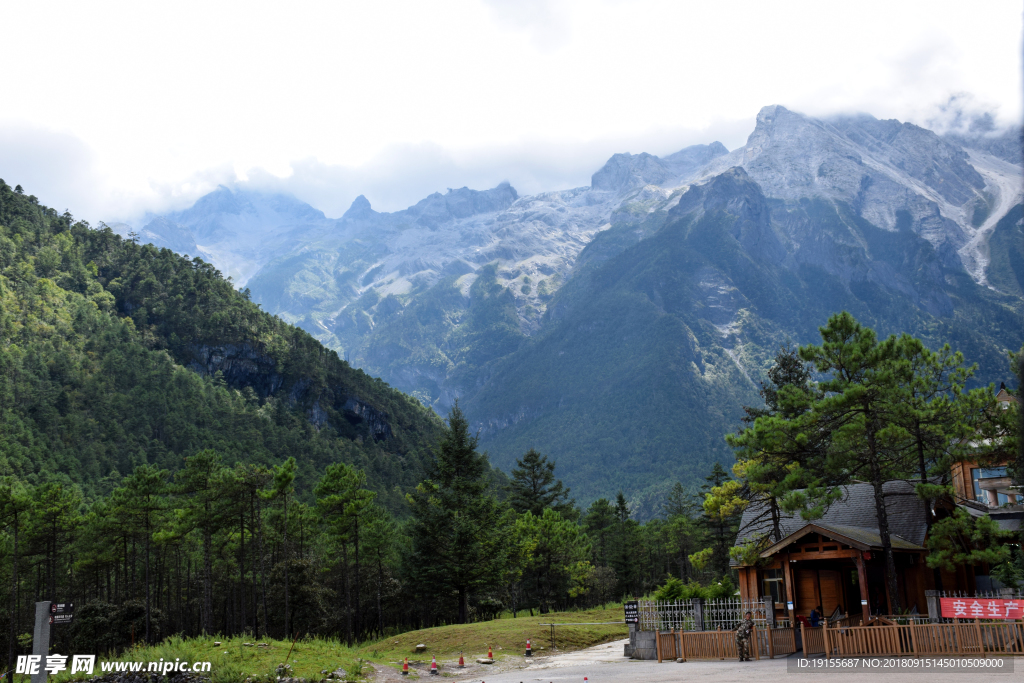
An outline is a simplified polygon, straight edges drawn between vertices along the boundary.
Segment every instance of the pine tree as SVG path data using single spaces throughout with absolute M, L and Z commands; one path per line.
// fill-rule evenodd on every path
M 699 488 L 705 499 L 704 511 L 699 520 L 699 525 L 702 529 L 705 537 L 710 543 L 710 560 L 708 566 L 717 578 L 729 573 L 729 551 L 736 537 L 739 511 L 734 509 L 722 510 L 708 504 L 708 500 L 714 500 L 713 491 L 720 489 L 730 480 L 728 473 L 719 462 L 715 462 L 709 475 L 705 477 L 705 483 Z
M 512 470 L 512 480 L 508 487 L 508 502 L 517 513 L 531 512 L 536 518 L 542 516 L 545 509 L 553 509 L 564 516 L 571 515 L 575 508 L 575 502 L 569 499 L 569 489 L 564 487 L 561 481 L 555 479 L 554 473 L 556 464 L 531 448 L 522 459 L 517 460 L 517 467 Z
M 296 462 L 293 456 L 280 466 L 275 467 L 270 490 L 266 492 L 266 497 L 271 500 L 281 500 L 283 508 L 283 536 L 284 546 L 283 550 L 284 584 L 284 634 L 287 639 L 291 636 L 290 582 L 289 567 L 291 557 L 289 543 L 289 514 L 288 507 L 289 501 L 294 492 L 294 482 L 296 474 Z
M 151 554 L 150 548 L 154 530 L 154 521 L 158 526 L 161 520 L 153 518 L 168 506 L 164 496 L 167 491 L 167 472 L 145 464 L 137 467 L 133 474 L 124 480 L 124 486 L 119 490 L 123 492 L 121 509 L 133 524 L 137 524 L 144 537 L 146 597 L 145 602 L 145 642 L 151 642 Z
M 322 518 L 334 540 L 341 545 L 342 553 L 342 564 L 346 598 L 346 637 L 348 645 L 352 645 L 353 632 L 352 615 L 352 591 L 349 578 L 348 549 L 351 544 L 355 551 L 355 584 L 356 606 L 355 613 L 359 614 L 360 577 L 359 556 L 359 524 L 361 518 L 372 503 L 376 494 L 363 488 L 366 477 L 363 471 L 342 463 L 337 463 L 328 467 L 314 491 Z M 356 632 L 360 631 L 361 624 L 356 623 Z
M 446 426 L 436 446 L 428 476 L 408 498 L 412 515 L 411 527 L 412 547 L 410 570 L 423 593 L 436 597 L 449 590 L 458 595 L 458 623 L 468 622 L 470 593 L 497 584 L 504 562 L 506 530 L 499 526 L 501 515 L 497 500 L 488 491 L 487 473 L 489 468 L 486 456 L 476 452 L 477 437 L 470 435 L 468 422 L 456 401 L 449 413 Z
M 779 441 L 779 431 L 761 429 L 770 418 L 792 419 L 810 410 L 811 399 L 820 398 L 820 392 L 814 384 L 810 366 L 800 358 L 798 349 L 787 345 L 780 349 L 768 374 L 768 381 L 761 383 L 760 393 L 765 403 L 765 408 L 745 406 L 743 422 L 748 425 L 741 433 L 727 435 L 726 440 L 736 451 L 737 462 L 732 469 L 736 478 L 710 490 L 704 506 L 711 513 L 728 516 L 754 505 L 754 513 L 747 521 L 743 531 L 753 538 L 754 551 L 782 539 L 782 498 L 790 491 L 803 483 L 801 477 L 808 460 L 821 457 L 828 436 L 819 432 L 817 438 L 800 443 Z M 803 464 L 804 469 L 794 470 L 793 463 Z

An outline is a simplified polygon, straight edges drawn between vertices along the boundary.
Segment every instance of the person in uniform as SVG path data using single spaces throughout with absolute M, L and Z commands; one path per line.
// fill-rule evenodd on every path
M 736 632 L 736 639 L 739 656 L 739 661 L 750 661 L 751 640 L 754 624 L 752 617 L 752 613 L 748 611 L 744 615 L 744 619 L 740 624 Z

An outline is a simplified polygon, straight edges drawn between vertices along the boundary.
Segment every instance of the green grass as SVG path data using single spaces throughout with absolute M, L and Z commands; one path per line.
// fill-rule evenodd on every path
M 102 675 L 101 662 L 108 661 L 211 661 L 210 675 L 214 683 L 240 683 L 248 679 L 271 682 L 277 679 L 276 667 L 286 661 L 292 668 L 292 675 L 316 681 L 325 678 L 323 671 L 331 672 L 341 667 L 348 673 L 347 681 L 363 678 L 364 662 L 395 666 L 407 656 L 412 661 L 429 662 L 433 655 L 441 661 L 455 662 L 461 651 L 468 661 L 485 656 L 490 646 L 496 659 L 523 655 L 528 637 L 537 655 L 550 652 L 551 627 L 540 624 L 622 621 L 623 616 L 621 604 L 609 608 L 513 618 L 509 615 L 490 621 L 417 630 L 350 648 L 337 640 L 320 638 L 299 639 L 292 648 L 292 642 L 268 639 L 208 637 L 190 638 L 173 637 L 153 646 L 137 646 L 114 658 L 99 658 L 93 674 Z M 626 637 L 628 633 L 626 624 L 608 624 L 556 626 L 555 632 L 557 649 L 562 651 L 576 650 Z M 71 675 L 65 672 L 55 678 L 59 683 L 87 677 L 81 674 Z M 424 653 L 416 653 L 418 643 L 427 646 Z M 256 647 L 255 643 L 268 643 L 266 647 Z
M 531 617 L 521 615 L 517 618 L 507 617 L 490 621 L 459 625 L 451 625 L 408 632 L 372 643 L 363 644 L 357 651 L 363 658 L 378 663 L 394 664 L 406 657 L 428 661 L 433 656 L 455 660 L 461 651 L 468 661 L 486 655 L 490 645 L 496 658 L 524 654 L 527 638 L 531 639 L 535 653 L 550 651 L 551 628 L 539 624 L 622 621 L 623 615 L 621 604 L 609 608 L 575 612 L 553 613 Z M 628 629 L 624 623 L 613 624 L 557 626 L 555 630 L 556 644 L 559 651 L 576 650 L 627 637 Z M 426 646 L 425 653 L 417 654 L 416 647 L 419 643 Z
M 152 646 L 137 646 L 114 658 L 99 657 L 93 675 L 103 675 L 100 664 L 104 661 L 139 661 L 148 662 L 161 660 L 206 661 L 211 662 L 209 675 L 214 683 L 240 683 L 248 678 L 263 681 L 275 681 L 277 665 L 287 662 L 292 668 L 292 675 L 313 680 L 326 678 L 322 671 L 331 672 L 341 667 L 348 673 L 347 680 L 355 680 L 361 676 L 360 653 L 336 640 L 320 638 L 299 639 L 292 648 L 292 642 L 269 639 L 254 640 L 250 638 L 226 638 L 216 636 L 212 637 L 183 638 L 173 637 Z M 66 672 L 57 677 L 57 681 L 87 678 L 79 673 L 72 677 Z M 267 647 L 256 647 L 256 643 L 266 643 Z M 254 643 L 245 647 L 244 642 Z

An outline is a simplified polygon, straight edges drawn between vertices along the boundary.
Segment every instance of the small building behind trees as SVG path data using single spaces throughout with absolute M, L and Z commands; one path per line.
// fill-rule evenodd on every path
M 870 615 L 891 613 L 884 572 L 884 558 L 875 509 L 873 487 L 868 484 L 854 484 L 843 487 L 843 498 L 832 505 L 821 519 L 809 523 L 798 516 L 783 516 L 781 520 L 782 539 L 761 551 L 758 566 L 737 566 L 742 601 L 758 601 L 769 595 L 774 598 L 776 619 L 789 619 L 792 625 L 820 605 L 826 616 L 836 611 L 869 621 Z M 925 565 L 927 524 L 925 504 L 915 495 L 913 484 L 903 481 L 885 483 L 886 508 L 898 575 L 899 603 L 912 610 L 925 611 L 925 590 L 935 589 L 934 571 Z M 737 542 L 738 546 L 753 540 L 765 531 L 757 528 L 755 521 L 762 514 L 757 505 L 751 505 L 744 513 Z M 960 578 L 946 571 L 942 585 L 958 585 Z
M 732 564 L 737 569 L 742 600 L 755 601 L 772 595 L 777 619 L 789 619 L 792 625 L 819 605 L 826 616 L 838 611 L 867 622 L 873 615 L 892 614 L 892 602 L 887 585 L 872 485 L 860 483 L 842 487 L 843 498 L 830 506 L 821 519 L 809 522 L 796 515 L 782 515 L 779 526 L 780 540 L 762 549 L 756 565 L 741 566 L 734 560 Z M 915 494 L 915 481 L 897 480 L 884 483 L 885 505 L 896 564 L 898 603 L 910 612 L 927 612 L 925 591 L 934 590 L 972 594 L 996 590 L 1002 585 L 991 576 L 988 563 L 958 564 L 953 571 L 930 568 L 926 563 L 929 522 L 947 518 L 961 509 L 973 518 L 987 516 L 1003 531 L 1019 532 L 1024 521 L 1024 496 L 1006 471 L 1011 462 L 982 462 L 966 460 L 951 464 L 952 495 L 936 502 L 931 508 Z M 764 546 L 771 524 L 765 507 L 755 503 L 744 509 L 736 546 L 758 541 Z M 1019 400 L 1002 387 L 995 398 L 1003 410 Z

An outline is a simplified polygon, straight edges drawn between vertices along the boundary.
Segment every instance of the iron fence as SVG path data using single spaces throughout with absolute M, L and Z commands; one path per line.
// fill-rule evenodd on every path
M 659 601 L 643 600 L 639 601 L 639 629 L 644 631 L 659 630 L 665 631 L 669 630 L 690 631 L 731 630 L 737 628 L 746 612 L 751 612 L 755 623 L 760 629 L 769 625 L 766 603 L 761 601 L 744 601 L 738 598 L 708 600 L 698 599 L 671 601 Z

